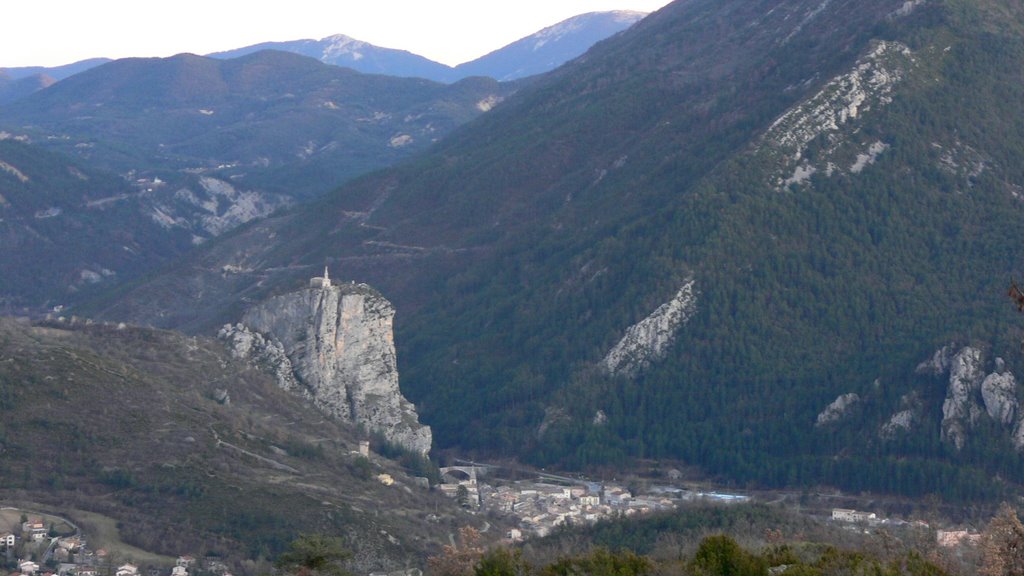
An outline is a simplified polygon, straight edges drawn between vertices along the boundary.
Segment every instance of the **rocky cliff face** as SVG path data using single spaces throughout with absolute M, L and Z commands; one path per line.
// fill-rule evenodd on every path
M 855 393 L 848 393 L 839 396 L 831 403 L 817 416 L 815 426 L 820 427 L 836 422 L 845 418 L 856 405 L 860 403 L 860 396 Z
M 980 349 L 965 347 L 952 358 L 950 368 L 950 375 L 946 398 L 943 404 L 942 436 L 944 441 L 952 443 L 958 450 L 962 448 L 966 437 L 966 430 L 976 422 L 982 413 L 977 396 L 984 374 L 981 366 L 982 358 Z
M 1012 441 L 1018 450 L 1024 449 L 1024 421 L 1020 417 L 1017 383 L 1014 375 L 1006 369 L 1004 362 L 1000 357 L 995 359 L 993 373 L 985 374 L 983 353 L 978 349 L 967 345 L 954 355 L 950 355 L 951 346 L 936 352 L 933 358 L 918 367 L 919 372 L 941 374 L 942 369 L 949 369 L 949 381 L 946 398 L 943 404 L 942 440 L 951 444 L 958 450 L 963 448 L 969 430 L 986 415 L 1005 429 L 1011 432 Z
M 235 353 L 262 360 L 275 371 L 282 386 L 301 389 L 323 412 L 382 434 L 389 441 L 421 454 L 428 453 L 432 442 L 430 428 L 419 423 L 415 408 L 400 392 L 392 327 L 394 308 L 385 298 L 365 284 L 308 288 L 269 299 L 246 312 L 240 325 L 225 326 L 220 335 L 230 343 Z
M 898 434 L 910 431 L 914 424 L 916 416 L 913 410 L 907 409 L 896 413 L 885 423 L 879 428 L 879 437 L 886 440 L 895 438 Z
M 1016 396 L 1017 386 L 1014 375 L 1006 370 L 1002 358 L 996 358 L 996 371 L 989 375 L 982 381 L 981 388 L 982 396 L 987 413 L 994 420 L 1004 427 L 1009 427 L 1013 425 L 1019 409 L 1019 402 Z
M 604 370 L 610 374 L 634 377 L 656 361 L 664 357 L 670 345 L 675 339 L 678 329 L 690 319 L 696 310 L 696 294 L 693 280 L 688 280 L 670 301 L 660 306 L 649 316 L 627 329 L 622 339 L 610 350 L 601 363 Z
M 882 108 L 892 101 L 892 92 L 916 64 L 916 59 L 908 47 L 898 42 L 883 42 L 875 43 L 872 50 L 859 60 L 851 71 L 833 78 L 815 95 L 777 119 L 762 138 L 763 150 L 776 155 L 780 168 L 774 183 L 778 188 L 789 188 L 807 183 L 812 175 L 819 173 L 828 177 L 846 172 L 857 174 L 891 147 L 883 141 L 865 141 L 858 133 L 859 118 L 873 108 Z M 804 157 L 810 143 L 823 135 L 829 144 L 813 158 Z

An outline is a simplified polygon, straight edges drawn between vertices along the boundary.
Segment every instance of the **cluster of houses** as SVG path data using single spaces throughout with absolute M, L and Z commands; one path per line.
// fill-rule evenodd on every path
M 482 507 L 509 513 L 519 519 L 520 529 L 510 530 L 509 539 L 518 540 L 525 534 L 544 536 L 556 527 L 569 524 L 592 524 L 601 519 L 616 515 L 628 516 L 675 508 L 676 504 L 668 497 L 650 496 L 636 497 L 625 487 L 614 485 L 582 485 L 564 486 L 552 484 L 527 482 L 493 488 L 487 485 L 481 485 L 481 503 Z
M 908 525 L 920 528 L 929 528 L 929 524 L 921 520 L 917 520 L 909 521 L 897 518 L 880 518 L 875 513 L 860 511 L 849 509 L 836 508 L 832 510 L 831 520 L 835 521 L 860 525 L 878 526 L 885 525 L 904 526 Z
M 921 528 L 929 528 L 926 522 L 919 520 L 909 522 L 901 519 L 880 518 L 874 513 L 848 509 L 836 508 L 832 510 L 831 520 L 856 525 L 878 526 L 883 525 L 909 525 Z M 940 529 L 935 532 L 937 545 L 946 548 L 969 547 L 977 547 L 981 540 L 981 536 L 977 531 L 960 529 L 946 530 Z
M 8 576 L 188 576 L 200 568 L 193 556 L 179 556 L 169 574 L 166 570 L 150 570 L 143 574 L 137 566 L 131 563 L 116 565 L 105 549 L 92 550 L 87 547 L 85 539 L 78 534 L 66 537 L 49 537 L 49 530 L 39 518 L 22 523 L 20 536 L 10 532 L 0 533 L 0 551 L 10 554 L 19 543 L 35 545 L 35 555 L 40 561 L 22 559 L 17 561 L 17 571 L 10 572 Z M 214 559 L 207 559 L 201 568 L 206 572 L 222 576 L 231 576 L 228 566 Z
M 628 488 L 617 484 L 590 482 L 557 484 L 538 481 L 520 481 L 495 486 L 478 481 L 474 472 L 468 478 L 460 479 L 449 476 L 439 487 L 447 496 L 463 499 L 468 507 L 512 515 L 519 520 L 519 527 L 508 532 L 507 538 L 513 542 L 528 536 L 545 536 L 558 526 L 590 524 L 611 516 L 629 516 L 673 509 L 682 501 L 702 499 L 724 502 L 737 502 L 747 500 L 747 496 L 693 492 L 670 486 L 654 487 L 642 495 L 634 495 Z

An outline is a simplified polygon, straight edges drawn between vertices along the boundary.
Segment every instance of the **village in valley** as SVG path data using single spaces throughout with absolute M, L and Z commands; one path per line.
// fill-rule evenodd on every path
M 592 524 L 602 520 L 670 511 L 690 504 L 711 503 L 727 505 L 754 501 L 750 495 L 682 488 L 678 472 L 670 469 L 664 483 L 606 482 L 534 472 L 526 479 L 506 476 L 495 466 L 470 464 L 441 468 L 442 483 L 433 488 L 454 499 L 470 513 L 486 518 L 502 517 L 512 522 L 500 541 L 510 545 L 534 537 L 544 537 L 560 527 Z M 162 566 L 136 564 L 129 555 L 122 556 L 101 548 L 89 548 L 86 535 L 69 520 L 7 507 L 2 510 L 9 517 L 20 513 L 20 521 L 0 523 L 0 576 L 231 576 L 231 567 L 216 557 L 198 559 L 189 555 L 181 555 L 170 565 L 171 558 Z M 879 517 L 876 513 L 834 507 L 824 519 L 850 530 L 867 533 L 873 530 L 898 527 L 931 531 L 933 527 L 922 521 Z M 937 546 L 949 549 L 969 549 L 978 546 L 981 537 L 976 531 L 963 529 L 939 530 L 934 531 Z M 395 482 L 391 475 L 381 474 L 375 479 L 389 487 Z M 360 447 L 362 454 L 369 455 L 365 441 Z
M 543 537 L 559 526 L 592 524 L 600 520 L 620 516 L 630 516 L 675 509 L 679 503 L 701 499 L 725 502 L 740 502 L 748 500 L 748 496 L 696 492 L 668 485 L 651 487 L 642 494 L 634 494 L 627 486 L 617 483 L 602 483 L 542 473 L 537 480 L 506 481 L 498 479 L 484 483 L 481 478 L 490 476 L 495 468 L 471 465 L 442 468 L 444 482 L 437 487 L 445 494 L 458 500 L 461 505 L 470 509 L 510 516 L 518 521 L 519 526 L 508 531 L 507 540 L 518 541 L 531 536 Z
M 507 531 L 505 541 L 513 543 L 532 537 L 543 537 L 562 526 L 593 524 L 602 520 L 673 510 L 689 504 L 714 503 L 725 505 L 750 502 L 755 499 L 750 495 L 680 487 L 682 474 L 674 468 L 666 471 L 662 484 L 605 482 L 540 473 L 527 480 L 511 480 L 500 477 L 499 468 L 486 465 L 471 465 L 441 468 L 443 482 L 437 487 L 445 494 L 458 500 L 463 507 L 481 513 L 510 517 L 519 525 Z M 843 508 L 832 508 L 827 520 L 853 531 L 867 532 L 887 528 L 934 529 L 923 521 L 881 517 L 875 513 Z M 974 529 L 957 528 L 935 529 L 935 542 L 941 548 L 977 547 L 981 535 Z
M 0 523 L 0 566 L 6 565 L 7 569 L 0 570 L 0 574 L 12 576 L 200 576 L 232 576 L 228 566 L 216 558 L 207 558 L 201 561 L 190 555 L 179 556 L 172 566 L 163 569 L 148 567 L 144 570 L 139 566 L 103 548 L 89 548 L 87 539 L 78 527 L 63 519 L 58 522 L 51 517 L 46 521 L 42 515 L 20 511 L 20 522 L 6 526 Z M 12 508 L 3 508 L 4 512 L 17 511 Z

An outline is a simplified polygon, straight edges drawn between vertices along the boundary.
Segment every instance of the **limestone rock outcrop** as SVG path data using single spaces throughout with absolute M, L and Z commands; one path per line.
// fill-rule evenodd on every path
M 817 415 L 815 426 L 820 427 L 839 421 L 849 414 L 850 410 L 860 402 L 860 396 L 855 393 L 848 393 L 839 396 L 823 410 Z
M 949 344 L 939 349 L 928 359 L 920 363 L 916 368 L 915 372 L 918 374 L 926 374 L 936 376 L 940 376 L 949 370 L 956 348 L 954 344 Z
M 985 375 L 983 354 L 979 349 L 967 346 L 952 354 L 953 346 L 947 346 L 936 352 L 933 357 L 918 366 L 918 373 L 941 375 L 944 369 L 949 370 L 949 381 L 946 397 L 942 409 L 943 417 L 941 427 L 942 440 L 951 444 L 959 451 L 963 448 L 970 429 L 986 416 L 1008 431 L 1013 445 L 1019 450 L 1024 450 L 1024 415 L 1021 414 L 1017 383 L 1014 374 L 1007 370 L 1002 358 L 995 358 L 993 372 Z
M 389 301 L 366 284 L 334 285 L 325 277 L 308 288 L 271 298 L 253 307 L 245 313 L 239 326 L 227 326 L 221 331 L 238 355 L 247 355 L 266 362 L 275 372 L 282 387 L 300 389 L 325 413 L 382 434 L 388 441 L 420 454 L 428 454 L 431 444 L 431 429 L 419 423 L 415 407 L 400 393 L 392 326 L 394 309 Z
M 910 431 L 913 426 L 915 418 L 915 411 L 908 409 L 896 413 L 884 424 L 879 428 L 879 437 L 885 440 L 889 440 L 894 438 L 900 433 Z
M 240 323 L 235 325 L 226 325 L 218 332 L 218 337 L 226 342 L 234 357 L 252 359 L 263 365 L 273 373 L 279 386 L 283 389 L 291 391 L 306 391 L 304 387 L 299 386 L 292 369 L 291 363 L 280 342 L 265 337 L 260 333 L 252 331 Z
M 982 381 L 981 390 L 985 408 L 989 416 L 1004 427 L 1012 427 L 1019 409 L 1019 402 L 1016 396 L 1017 383 L 1013 374 L 1008 372 L 1000 373 L 996 372 L 989 375 Z
M 958 451 L 963 448 L 967 429 L 977 421 L 982 412 L 977 400 L 980 387 L 984 374 L 982 370 L 982 355 L 979 349 L 971 347 L 964 347 L 951 359 L 949 383 L 947 390 L 947 396 L 943 404 L 942 436 L 943 440 L 952 443 Z
M 981 397 L 985 404 L 985 411 L 988 412 L 988 416 L 1004 427 L 1011 427 L 1014 423 L 1014 419 L 1017 415 L 1020 403 L 1017 399 L 1017 381 L 1012 372 L 1007 372 L 1005 362 L 1000 358 L 995 358 L 995 371 L 988 375 L 981 383 Z
M 609 374 L 635 377 L 653 363 L 663 358 L 675 338 L 679 328 L 689 320 L 696 311 L 696 302 L 695 281 L 691 279 L 684 284 L 670 301 L 658 307 L 652 314 L 627 329 L 623 337 L 607 354 L 601 363 L 602 368 Z

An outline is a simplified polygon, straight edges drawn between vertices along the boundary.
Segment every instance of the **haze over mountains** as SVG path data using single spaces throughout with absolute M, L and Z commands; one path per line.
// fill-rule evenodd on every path
M 57 67 L 17 67 L 0 69 L 0 105 L 6 104 L 28 96 L 35 92 L 43 89 L 58 81 L 88 69 L 110 61 L 105 58 L 95 58 Z
M 22 247 L 4 256 L 22 264 L 5 278 L 0 300 L 9 309 L 55 304 L 80 297 L 83 289 L 104 287 L 129 280 L 204 241 L 251 220 L 322 193 L 352 177 L 411 156 L 429 146 L 457 126 L 492 108 L 521 85 L 478 78 L 455 81 L 456 70 L 434 63 L 444 74 L 413 70 L 407 63 L 429 61 L 407 53 L 336 37 L 305 48 L 305 41 L 274 46 L 322 59 L 325 64 L 291 53 L 251 47 L 213 58 L 184 54 L 168 58 L 94 59 L 54 68 L 29 67 L 0 70 L 0 124 L 7 130 L 6 163 L 31 178 L 24 182 L 8 171 L 5 195 L 12 200 L 2 221 L 10 243 Z M 475 63 L 479 66 L 497 58 L 494 74 L 510 77 L 547 70 L 583 52 L 591 44 L 624 28 L 643 15 L 634 11 L 586 14 L 552 27 Z M 64 192 L 48 193 L 68 171 L 59 165 L 75 166 L 82 173 L 96 170 L 124 175 L 132 186 L 102 191 L 82 181 L 83 195 L 78 200 Z M 92 222 L 84 238 L 60 232 L 78 229 L 64 221 L 77 213 Z M 37 234 L 37 213 L 52 214 L 51 230 Z M 24 147 L 44 146 L 36 162 Z M 46 279 L 46 290 L 33 288 L 31 278 Z M 132 220 L 132 234 L 115 232 Z M 435 76 L 443 84 L 414 76 Z M 114 247 L 114 255 L 99 245 Z
M 485 112 L 516 89 L 515 85 L 478 77 L 449 85 L 418 79 L 363 74 L 286 52 L 263 51 L 230 61 L 185 55 L 164 59 L 127 59 L 92 68 L 0 110 L 0 124 L 8 128 L 0 147 L 0 189 L 0 224 L 10 245 L 20 248 L 4 252 L 13 269 L 2 281 L 0 301 L 12 306 L 54 306 L 89 284 L 123 282 L 206 240 L 246 222 L 321 193 L 350 178 L 413 155 L 463 123 Z M 102 178 L 87 175 L 98 170 L 108 174 Z M 43 291 L 36 288 L 37 281 L 45 279 Z M 82 217 L 89 225 L 72 224 Z
M 378 47 L 343 35 L 337 35 L 318 40 L 301 40 L 286 42 L 269 42 L 209 55 L 216 58 L 234 58 L 265 49 L 281 50 L 305 55 L 329 64 L 347 67 L 366 73 L 425 78 L 441 82 L 452 82 L 471 76 L 484 76 L 503 81 L 515 80 L 549 71 L 582 54 L 595 43 L 628 28 L 647 14 L 634 11 L 609 11 L 583 14 L 563 21 L 471 61 L 452 67 L 438 63 L 406 51 Z
M 453 67 L 442 64 L 404 50 L 380 47 L 340 34 L 317 40 L 308 39 L 279 42 L 268 42 L 210 54 L 213 59 L 232 59 L 264 50 L 278 50 L 307 56 L 325 63 L 353 69 L 364 73 L 403 77 L 425 78 L 439 82 L 451 83 L 472 76 L 484 76 L 503 81 L 514 80 L 549 71 L 582 54 L 593 44 L 625 29 L 647 14 L 634 11 L 590 12 L 570 18 L 474 60 Z M 53 68 L 37 66 L 0 68 L 0 105 L 20 99 L 55 82 L 111 61 L 107 58 L 93 58 Z

